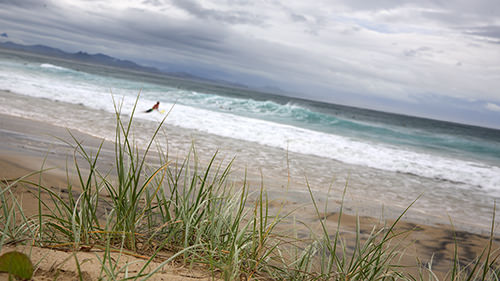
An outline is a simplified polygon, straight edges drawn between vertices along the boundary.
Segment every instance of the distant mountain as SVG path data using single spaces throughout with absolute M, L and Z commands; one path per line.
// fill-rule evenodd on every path
M 201 75 L 194 75 L 188 72 L 182 71 L 174 71 L 160 70 L 154 67 L 149 67 L 143 66 L 131 61 L 118 59 L 101 53 L 95 54 L 91 54 L 81 51 L 75 53 L 71 53 L 55 48 L 43 45 L 23 45 L 8 41 L 6 42 L 0 42 L 0 48 L 27 52 L 58 58 L 78 61 L 115 67 L 141 71 L 184 79 L 193 80 L 204 83 L 208 83 L 243 89 L 251 89 L 259 91 L 280 93 L 284 92 L 280 89 L 269 87 L 253 88 L 243 84 L 220 79 L 206 78 Z
M 156 73 L 161 73 L 161 71 L 153 67 L 145 67 L 128 60 L 123 60 L 119 59 L 106 55 L 98 53 L 99 54 L 90 54 L 81 51 L 76 53 L 69 53 L 56 48 L 54 48 L 42 45 L 23 45 L 11 42 L 0 42 L 0 48 L 23 51 L 49 56 L 65 59 L 69 59 L 78 61 L 104 65 L 129 69 L 149 72 Z

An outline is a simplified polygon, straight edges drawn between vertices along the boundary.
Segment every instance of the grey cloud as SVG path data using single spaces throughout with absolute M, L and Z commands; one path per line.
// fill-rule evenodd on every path
M 483 26 L 471 28 L 470 30 L 465 31 L 465 33 L 469 34 L 474 35 L 491 38 L 494 39 L 500 39 L 500 26 L 498 25 L 493 25 L 491 26 Z
M 157 0 L 145 0 L 141 2 L 146 5 L 150 5 L 154 6 L 159 7 L 164 5 L 163 1 Z
M 341 4 L 345 5 L 355 11 L 375 12 L 386 11 L 393 11 L 389 13 L 381 13 L 377 19 L 379 23 L 384 22 L 390 24 L 394 24 L 398 23 L 404 25 L 411 23 L 421 23 L 433 22 L 438 26 L 456 30 L 465 34 L 472 29 L 479 29 L 472 32 L 497 38 L 498 21 L 500 18 L 500 7 L 497 0 L 480 0 L 468 1 L 452 0 L 448 1 L 442 0 L 387 0 L 375 1 L 353 0 L 338 0 Z M 398 9 L 405 9 L 409 14 L 396 13 Z
M 190 0 L 173 0 L 173 4 L 191 14 L 196 17 L 203 19 L 210 19 L 218 21 L 225 23 L 236 24 L 248 24 L 261 25 L 263 24 L 263 20 L 261 16 L 241 11 L 232 11 L 230 12 L 204 8 L 197 2 Z
M 492 43 L 500 43 L 500 27 L 497 23 L 497 21 L 500 17 L 500 11 L 496 8 L 492 7 L 492 11 L 485 11 L 478 9 L 465 12 L 441 11 L 422 11 L 421 15 L 424 19 L 428 19 L 436 22 L 443 23 L 451 29 L 466 35 L 478 36 L 487 39 L 487 42 Z
M 480 15 L 484 18 L 497 18 L 500 13 L 500 7 L 497 0 L 479 0 L 471 1 L 449 0 L 383 0 L 375 1 L 353 0 L 339 0 L 339 2 L 355 10 L 373 11 L 378 10 L 388 10 L 403 7 L 414 7 L 434 9 L 437 11 L 449 12 L 457 16 L 470 15 Z
M 423 28 L 428 28 L 428 30 L 415 30 L 418 32 L 428 33 L 439 32 L 440 36 L 448 36 L 442 31 L 447 30 L 449 34 L 454 33 L 461 33 L 466 36 L 473 36 L 482 38 L 473 38 L 489 43 L 500 44 L 500 27 L 497 22 L 500 18 L 500 6 L 496 0 L 455 1 L 427 0 L 405 0 L 401 1 L 395 0 L 371 1 L 356 0 L 350 1 L 338 0 L 342 3 L 355 10 L 374 12 L 376 18 L 373 22 L 377 23 L 380 27 L 383 22 L 396 29 L 400 28 L 404 31 L 408 31 L 404 28 L 411 25 L 416 29 L 421 22 Z M 417 50 L 406 50 L 403 55 L 413 57 L 418 55 Z M 404 13 L 398 13 L 398 9 L 404 10 Z M 378 11 L 392 11 L 388 13 Z
M 415 0 L 380 0 L 376 1 L 354 0 L 347 0 L 345 1 L 340 1 L 344 4 L 356 10 L 378 10 L 391 9 L 399 7 L 409 3 L 415 2 Z M 427 2 L 423 0 L 419 2 L 422 3 Z
M 216 52 L 223 52 L 219 46 L 223 46 L 222 41 L 228 32 L 223 26 L 213 25 L 208 25 L 196 20 L 176 21 L 154 13 L 145 14 L 139 10 L 131 9 L 116 14 L 82 13 L 72 12 L 69 17 L 63 10 L 56 9 L 41 16 L 36 16 L 36 12 L 24 11 L 24 20 L 18 25 L 23 25 L 27 32 L 29 28 L 33 33 L 57 36 L 65 36 L 67 41 L 79 42 L 83 44 L 90 44 L 93 40 L 104 39 L 110 42 L 115 41 L 128 44 L 135 44 L 144 46 L 161 47 L 173 49 L 179 49 L 185 52 L 189 51 L 196 52 L 202 50 Z M 18 15 L 11 15 L 0 12 L 1 17 L 15 22 Z
M 46 6 L 52 2 L 49 0 L 0 0 L 0 5 L 13 6 L 21 7 L 26 8 L 34 8 Z
M 424 10 L 419 12 L 420 16 L 424 18 L 437 22 L 446 23 L 459 26 L 464 24 L 466 22 L 476 21 L 481 19 L 481 16 L 479 15 L 467 13 L 457 13 L 452 10 Z
M 417 57 L 425 55 L 430 55 L 430 51 L 432 51 L 432 48 L 424 46 L 414 49 L 408 49 L 403 51 L 403 55 L 409 57 Z
M 307 19 L 302 15 L 293 13 L 291 14 L 290 15 L 291 19 L 295 22 L 307 22 Z
M 464 1 L 445 1 L 443 0 L 440 4 L 443 8 L 454 12 L 458 14 L 462 13 L 463 14 L 480 16 L 482 20 L 498 19 L 500 15 L 500 6 L 497 0 L 486 0 Z
M 172 49 L 184 53 L 189 52 L 210 55 L 208 54 L 226 53 L 231 52 L 225 42 L 229 37 L 233 36 L 225 26 L 214 24 L 204 24 L 204 22 L 197 20 L 185 20 L 181 21 L 168 19 L 160 16 L 149 15 L 146 20 L 139 14 L 130 11 L 128 14 L 122 15 L 115 21 L 121 24 L 112 28 L 120 31 L 121 25 L 127 26 L 127 33 L 109 34 L 107 36 L 120 37 L 121 40 L 136 41 L 147 46 Z M 155 23 L 153 26 L 151 22 Z

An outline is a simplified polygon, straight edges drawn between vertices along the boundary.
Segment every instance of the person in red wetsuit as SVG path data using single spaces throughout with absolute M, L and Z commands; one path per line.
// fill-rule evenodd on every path
M 159 110 L 159 106 L 160 102 L 158 100 L 157 102 L 152 108 L 147 110 L 146 113 L 152 112 L 154 110 Z
M 159 109 L 159 105 L 160 103 L 158 100 L 157 103 L 151 108 L 154 110 L 158 110 Z

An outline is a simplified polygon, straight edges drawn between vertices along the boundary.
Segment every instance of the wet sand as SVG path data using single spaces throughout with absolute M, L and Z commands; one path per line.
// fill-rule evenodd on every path
M 73 148 L 63 141 L 74 143 L 67 129 L 46 123 L 0 114 L 0 180 L 11 181 L 43 168 L 51 168 L 43 172 L 42 177 L 37 174 L 32 176 L 30 180 L 37 181 L 41 180 L 42 185 L 48 186 L 59 192 L 64 192 L 67 185 L 67 174 L 72 179 L 72 170 L 66 171 L 66 167 L 73 167 Z M 410 266 L 407 271 L 413 272 L 417 257 L 422 263 L 428 262 L 433 255 L 433 269 L 443 274 L 449 270 L 453 254 L 455 235 L 458 243 L 460 260 L 464 265 L 473 260 L 488 244 L 489 240 L 488 236 L 464 231 L 460 229 L 454 230 L 450 225 L 442 224 L 435 224 L 431 225 L 419 224 L 405 219 L 397 224 L 397 231 L 411 230 L 402 242 L 406 249 L 402 264 Z M 293 214 L 278 227 L 278 231 L 289 232 L 293 227 L 300 237 L 305 238 L 309 235 L 307 231 L 296 224 L 293 219 L 307 223 L 314 230 L 319 231 L 320 227 L 319 220 L 306 193 L 300 193 L 287 192 L 281 182 L 273 185 L 272 179 L 264 179 L 266 183 L 272 187 L 269 191 L 271 202 L 271 210 L 276 212 L 283 207 L 280 211 L 284 213 L 294 210 Z M 12 190 L 22 199 L 22 204 L 27 215 L 37 214 L 37 202 L 31 189 L 18 186 Z M 348 248 L 352 246 L 355 240 L 356 228 L 356 216 L 344 214 L 341 221 L 340 231 L 347 243 Z M 326 214 L 320 214 L 327 222 L 328 231 L 332 234 L 336 231 L 340 205 L 340 198 L 328 198 L 329 207 Z M 372 230 L 374 225 L 382 226 L 393 222 L 384 218 L 361 216 L 360 221 L 360 230 L 363 239 Z M 105 169 L 111 169 L 114 161 L 113 150 L 113 143 L 105 142 L 102 150 L 100 168 Z M 75 138 L 89 148 L 96 149 L 103 140 L 82 133 L 71 131 Z M 317 198 L 320 206 L 325 203 L 326 198 Z M 496 237 L 494 246 L 498 246 L 500 240 Z M 354 208 L 347 204 L 346 209 Z M 41 253 L 49 250 L 39 249 Z M 42 198 L 46 198 L 47 194 L 42 194 Z M 235 177 L 239 176 L 236 172 Z

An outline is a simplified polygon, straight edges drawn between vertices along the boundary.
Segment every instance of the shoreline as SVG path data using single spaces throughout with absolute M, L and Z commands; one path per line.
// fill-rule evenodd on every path
M 73 143 L 67 129 L 42 122 L 0 114 L 0 179 L 4 180 L 19 177 L 40 169 L 45 161 L 44 167 L 55 168 L 44 172 L 42 176 L 43 184 L 62 191 L 67 183 L 65 167 L 72 166 L 73 151 L 69 146 L 56 137 Z M 415 262 L 417 256 L 422 262 L 429 261 L 432 255 L 440 259 L 434 259 L 434 269 L 443 273 L 449 268 L 449 262 L 453 255 L 454 229 L 449 225 L 443 224 L 428 225 L 415 223 L 403 217 L 397 228 L 399 230 L 412 230 L 408 240 L 413 245 L 408 248 L 404 263 L 409 265 Z M 308 222 L 311 228 L 319 231 L 319 220 L 312 208 L 310 201 L 299 194 L 287 193 L 285 198 L 277 189 L 269 190 L 270 206 L 271 212 L 279 212 L 282 207 L 287 212 L 294 211 L 292 215 L 301 221 Z M 459 244 L 461 259 L 467 261 L 475 257 L 489 241 L 487 235 L 477 234 L 458 229 L 456 233 Z M 331 230 L 336 230 L 338 217 L 339 199 L 328 198 L 330 208 L 323 215 Z M 348 244 L 355 241 L 356 215 L 343 214 L 341 226 L 341 231 L 351 238 Z M 369 233 L 373 225 L 389 224 L 394 220 L 377 217 L 360 216 L 361 228 L 361 233 Z M 100 159 L 105 161 L 101 167 L 112 167 L 114 159 L 113 143 L 105 141 L 103 147 Z M 78 132 L 72 132 L 75 137 L 80 140 L 88 147 L 96 148 L 102 141 L 97 138 Z M 23 200 L 23 206 L 31 206 L 32 208 L 26 207 L 27 215 L 34 215 L 38 210 L 34 206 L 33 198 L 22 192 Z M 286 221 L 277 230 L 286 232 L 296 225 Z M 305 228 L 297 228 L 298 235 L 306 235 Z M 326 199 L 322 198 L 317 198 L 319 205 L 324 204 Z M 497 235 L 494 242 L 500 242 Z M 352 208 L 346 205 L 345 209 Z

